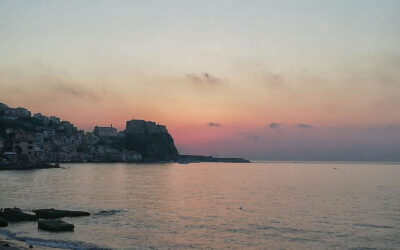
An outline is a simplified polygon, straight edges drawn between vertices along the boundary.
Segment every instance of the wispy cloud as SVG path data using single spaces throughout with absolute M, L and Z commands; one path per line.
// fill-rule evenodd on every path
M 313 126 L 309 124 L 305 124 L 301 123 L 299 124 L 297 124 L 296 127 L 305 129 L 309 129 L 313 128 Z
M 259 138 L 259 136 L 255 135 L 250 135 L 246 136 L 247 139 L 254 140 L 258 140 Z
M 62 93 L 80 98 L 88 98 L 95 99 L 99 99 L 101 98 L 89 90 L 79 87 L 80 86 L 68 85 L 61 82 L 60 82 L 54 86 L 54 88 L 57 92 Z
M 211 73 L 203 72 L 205 73 L 198 74 L 194 74 L 192 73 L 187 75 L 187 77 L 192 83 L 199 84 L 213 84 L 220 83 L 220 79 L 210 74 Z
M 250 133 L 244 132 L 240 132 L 240 136 L 241 135 L 245 138 L 251 140 L 257 140 L 261 138 L 258 136 L 258 135 Z
M 267 86 L 271 88 L 279 88 L 286 87 L 284 80 L 282 76 L 278 74 L 274 74 L 270 73 L 265 76 L 266 87 Z
M 281 124 L 279 123 L 273 122 L 269 124 L 269 128 L 274 128 L 272 129 L 276 128 L 279 128 Z
M 223 126 L 221 124 L 212 122 L 209 122 L 207 125 L 207 126 L 212 127 L 218 127 Z

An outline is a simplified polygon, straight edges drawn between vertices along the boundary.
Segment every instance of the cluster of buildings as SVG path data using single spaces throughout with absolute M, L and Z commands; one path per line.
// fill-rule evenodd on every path
M 165 125 L 155 124 L 157 123 L 149 121 L 141 120 L 131 120 L 126 122 L 126 128 L 125 132 L 132 133 L 148 133 L 153 134 L 162 133 L 166 133 L 168 132 Z
M 9 118 L 10 119 L 14 119 L 18 117 L 29 117 L 31 116 L 31 112 L 30 111 L 26 109 L 21 107 L 15 108 L 9 108 L 6 104 L 0 103 L 0 111 L 4 116 Z
M 40 161 L 45 162 L 138 162 L 142 160 L 142 156 L 138 152 L 134 151 L 126 150 L 123 145 L 123 138 L 128 133 L 163 133 L 167 132 L 166 127 L 152 122 L 141 120 L 133 120 L 127 121 L 125 131 L 119 131 L 112 126 L 106 127 L 95 126 L 93 132 L 86 132 L 82 130 L 78 130 L 73 124 L 67 121 L 62 121 L 56 116 L 47 116 L 37 113 L 32 116 L 30 111 L 24 108 L 11 108 L 0 102 L 0 166 L 10 164 L 19 160 L 34 162 Z

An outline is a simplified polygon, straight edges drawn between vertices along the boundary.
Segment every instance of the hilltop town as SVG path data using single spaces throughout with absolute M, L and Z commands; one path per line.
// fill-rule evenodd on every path
M 57 116 L 46 116 L 39 113 L 32 114 L 28 109 L 22 107 L 12 108 L 0 102 L 0 166 L 6 167 L 11 166 L 30 165 L 42 162 L 149 162 L 175 161 L 180 158 L 172 137 L 168 132 L 166 126 L 151 121 L 137 120 L 127 121 L 125 130 L 119 131 L 111 125 L 109 127 L 95 126 L 92 132 L 86 132 L 78 128 L 68 121 L 63 121 Z

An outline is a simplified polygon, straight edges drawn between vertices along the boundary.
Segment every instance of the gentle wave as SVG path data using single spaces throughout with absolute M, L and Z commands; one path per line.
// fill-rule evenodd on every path
M 91 244 L 83 242 L 73 241 L 51 240 L 37 238 L 25 237 L 19 237 L 14 233 L 8 231 L 2 230 L 0 230 L 0 235 L 2 235 L 10 239 L 26 243 L 30 245 L 40 246 L 45 247 L 49 247 L 63 249 L 85 250 L 105 250 L 109 248 L 100 247 L 92 244 Z
M 95 213 L 94 215 L 102 216 L 106 216 L 115 215 L 121 213 L 128 212 L 125 210 L 120 209 L 122 210 L 103 210 Z
M 379 228 L 394 229 L 395 227 L 383 225 L 366 224 L 364 224 L 356 223 L 358 224 L 353 224 L 354 226 L 363 227 L 375 228 Z

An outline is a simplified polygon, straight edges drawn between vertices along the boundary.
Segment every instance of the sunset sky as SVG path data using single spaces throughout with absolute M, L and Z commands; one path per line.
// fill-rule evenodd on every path
M 126 120 L 134 118 L 156 121 L 167 126 L 181 153 L 189 153 L 244 157 L 252 159 L 293 160 L 400 160 L 400 1 L 352 1 L 348 0 L 332 1 L 192 1 L 188 0 L 176 1 L 4 1 L 0 2 L 0 101 L 13 107 L 20 106 L 48 115 L 56 115 L 87 131 L 91 131 L 95 125 L 112 125 L 124 130 Z

